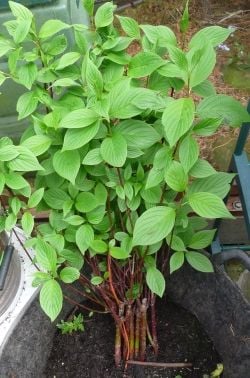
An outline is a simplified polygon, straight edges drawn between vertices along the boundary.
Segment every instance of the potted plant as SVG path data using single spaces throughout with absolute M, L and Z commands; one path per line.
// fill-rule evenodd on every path
M 206 229 L 206 219 L 232 218 L 223 201 L 229 190 L 233 174 L 216 171 L 207 161 L 200 158 L 196 136 L 207 136 L 213 134 L 223 122 L 235 127 L 248 120 L 249 115 L 242 105 L 231 97 L 218 94 L 208 78 L 216 63 L 216 46 L 223 42 L 233 31 L 216 25 L 199 30 L 187 43 L 188 11 L 186 6 L 180 25 L 182 35 L 180 47 L 173 31 L 166 26 L 140 25 L 132 18 L 117 16 L 120 25 L 114 26 L 114 4 L 108 1 L 94 13 L 94 0 L 82 0 L 91 20 L 90 27 L 77 24 L 70 25 L 55 19 L 47 21 L 38 29 L 32 12 L 17 2 L 8 2 L 15 19 L 4 23 L 10 37 L 0 39 L 0 54 L 8 57 L 9 72 L 0 72 L 0 81 L 14 80 L 28 89 L 17 101 L 18 119 L 29 118 L 30 123 L 17 146 L 8 138 L 0 139 L 1 190 L 8 198 L 9 208 L 1 217 L 1 230 L 11 230 L 19 220 L 26 235 L 31 236 L 25 245 L 35 249 L 35 262 L 40 269 L 35 275 L 33 284 L 40 287 L 40 305 L 53 322 L 60 313 L 63 301 L 62 284 L 67 284 L 73 291 L 72 283 L 78 280 L 82 297 L 93 303 L 87 307 L 93 312 L 101 308 L 112 315 L 116 329 L 114 345 L 116 366 L 131 359 L 145 360 L 146 344 L 150 342 L 156 354 L 158 350 L 155 299 L 165 294 L 166 279 L 186 262 L 194 269 L 206 273 L 213 272 L 213 266 L 203 249 L 210 245 L 216 231 Z M 48 223 L 35 224 L 32 209 L 49 211 Z M 76 38 L 74 51 L 67 51 L 66 29 Z M 128 54 L 131 43 L 139 48 L 134 55 Z M 31 171 L 34 179 L 32 186 L 26 177 Z

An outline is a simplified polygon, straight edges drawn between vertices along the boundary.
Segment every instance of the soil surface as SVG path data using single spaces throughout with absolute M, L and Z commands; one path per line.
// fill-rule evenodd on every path
M 112 318 L 108 315 L 98 315 L 85 322 L 85 331 L 80 333 L 75 333 L 71 335 L 63 335 L 58 331 L 54 338 L 53 346 L 44 375 L 48 378 L 76 378 L 80 377 L 89 378 L 120 378 L 124 377 L 129 378 L 182 378 L 186 377 L 195 378 L 202 378 L 208 376 L 215 368 L 217 363 L 221 362 L 221 358 L 215 350 L 211 341 L 204 332 L 196 317 L 185 310 L 166 300 L 161 300 L 161 307 L 157 307 L 158 321 L 159 355 L 156 362 L 190 362 L 194 365 L 192 369 L 188 368 L 176 369 L 159 368 L 129 367 L 125 375 L 122 370 L 117 370 L 114 364 L 113 347 L 114 349 L 114 326 Z M 147 361 L 154 361 L 154 357 L 152 351 L 149 346 Z

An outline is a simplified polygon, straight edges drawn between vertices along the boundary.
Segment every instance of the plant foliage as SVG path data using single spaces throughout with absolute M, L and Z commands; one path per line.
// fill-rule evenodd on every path
M 180 47 L 175 34 L 166 26 L 141 25 L 129 17 L 114 16 L 115 7 L 111 1 L 101 6 L 93 18 L 94 0 L 83 0 L 92 21 L 90 27 L 77 24 L 69 25 L 57 19 L 48 20 L 39 28 L 31 12 L 19 3 L 9 2 L 14 19 L 5 23 L 6 35 L 0 37 L 0 55 L 8 58 L 8 72 L 0 72 L 0 83 L 13 80 L 25 88 L 17 103 L 18 119 L 27 119 L 29 125 L 17 146 L 7 137 L 0 139 L 0 184 L 2 195 L 8 197 L 8 210 L 1 218 L 1 230 L 10 230 L 20 220 L 25 233 L 32 236 L 31 243 L 36 253 L 36 262 L 41 270 L 35 274 L 34 285 L 41 286 L 40 305 L 52 321 L 59 315 L 63 300 L 62 285 L 78 280 L 82 286 L 82 294 L 93 301 L 93 309 L 102 307 L 111 313 L 116 323 L 116 341 L 123 337 L 125 359 L 138 357 L 138 331 L 135 327 L 134 316 L 141 320 L 146 333 L 146 309 L 154 307 L 155 295 L 163 297 L 169 262 L 171 274 L 186 262 L 199 271 L 212 272 L 213 266 L 202 250 L 211 243 L 215 231 L 204 230 L 204 218 L 232 218 L 223 201 L 228 191 L 233 175 L 217 173 L 209 163 L 199 158 L 199 146 L 195 137 L 211 135 L 224 122 L 234 127 L 250 119 L 242 104 L 232 98 L 216 92 L 209 78 L 216 62 L 216 46 L 227 38 L 231 31 L 215 26 L 204 28 L 193 36 L 188 46 Z M 31 212 L 33 208 L 50 212 L 48 222 L 37 226 Z M 181 21 L 181 31 L 185 34 L 189 23 L 188 2 Z M 157 351 L 154 311 L 151 313 L 153 345 Z M 128 49 L 134 42 L 141 48 L 131 57 Z M 35 174 L 34 187 L 26 180 L 29 172 Z M 75 326 L 63 324 L 59 327 L 70 332 Z M 74 37 L 74 47 L 69 51 L 68 37 Z M 90 268 L 91 276 L 86 275 L 82 269 L 84 264 Z M 122 354 L 116 347 L 116 361 L 118 365 Z

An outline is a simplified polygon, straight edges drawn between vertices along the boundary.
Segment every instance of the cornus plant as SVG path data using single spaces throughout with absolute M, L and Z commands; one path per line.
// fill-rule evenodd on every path
M 173 31 L 166 26 L 140 25 L 130 17 L 114 16 L 115 6 L 110 2 L 104 3 L 93 16 L 94 0 L 84 0 L 83 4 L 90 16 L 91 26 L 69 25 L 59 20 L 48 20 L 39 29 L 31 11 L 20 4 L 10 1 L 9 5 L 15 19 L 5 23 L 6 34 L 0 38 L 0 55 L 8 58 L 8 72 L 0 72 L 0 83 L 13 80 L 26 89 L 17 102 L 18 120 L 27 119 L 28 126 L 17 146 L 7 137 L 0 139 L 0 182 L 2 197 L 7 197 L 6 211 L 1 217 L 1 230 L 10 230 L 19 221 L 26 235 L 31 237 L 26 244 L 35 248 L 35 264 L 41 269 L 35 274 L 34 285 L 41 287 L 40 305 L 53 322 L 62 309 L 64 284 L 89 300 L 80 304 L 91 312 L 102 311 L 112 314 L 116 328 L 115 339 L 115 361 L 118 366 L 122 360 L 135 359 L 144 360 L 147 342 L 151 344 L 156 354 L 158 350 L 155 299 L 164 295 L 167 275 L 182 267 L 185 261 L 195 269 L 204 272 L 213 272 L 212 264 L 202 251 L 211 243 L 216 230 L 206 230 L 206 219 L 232 218 L 223 201 L 229 190 L 233 174 L 216 171 L 207 161 L 199 157 L 199 145 L 196 138 L 212 135 L 222 123 L 234 127 L 250 119 L 246 111 L 234 98 L 217 93 L 209 79 L 216 62 L 216 47 L 228 37 L 231 31 L 218 26 L 207 27 L 197 32 L 189 42 L 182 36 L 180 45 Z M 32 209 L 49 211 L 48 223 L 35 224 Z M 188 26 L 188 10 L 186 6 L 181 22 L 181 30 L 184 34 Z M 134 55 L 128 54 L 131 43 L 138 48 Z M 32 187 L 27 178 L 28 171 L 33 173 Z M 74 47 L 68 48 L 68 40 L 74 40 Z M 77 289 L 71 284 L 77 279 L 79 283 Z

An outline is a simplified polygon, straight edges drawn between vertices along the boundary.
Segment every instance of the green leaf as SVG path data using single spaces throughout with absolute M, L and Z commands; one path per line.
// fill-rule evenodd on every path
M 83 165 L 88 165 L 93 166 L 91 165 L 96 165 L 100 164 L 103 160 L 100 152 L 100 148 L 96 148 L 94 149 L 93 149 L 87 153 L 82 162 Z
M 170 102 L 167 106 L 162 117 L 162 121 L 166 137 L 171 147 L 175 145 L 175 144 L 180 138 L 183 135 L 191 128 L 194 118 L 194 113 L 195 109 L 194 104 L 192 99 L 188 98 L 183 98 Z
M 66 132 L 64 139 L 63 150 L 74 150 L 82 147 L 95 137 L 100 127 L 100 123 L 99 122 L 95 122 L 95 123 L 82 129 L 68 129 Z
M 100 150 L 103 160 L 109 164 L 114 167 L 122 167 L 124 164 L 126 160 L 127 156 L 127 144 L 125 138 L 118 132 L 114 132 L 111 137 L 108 137 L 104 139 L 101 145 L 101 149 Z
M 233 31 L 232 29 L 220 27 L 221 26 L 209 26 L 211 27 L 206 27 L 198 31 L 192 38 L 189 45 L 191 47 L 202 46 L 204 45 L 204 41 L 208 41 L 213 45 L 211 46 L 215 47 L 224 42 Z
M 84 218 L 80 217 L 82 216 L 76 215 L 71 215 L 73 216 L 68 216 L 68 217 L 64 219 L 67 223 L 74 226 L 78 226 L 84 223 Z
M 16 197 L 14 197 L 9 200 L 9 204 L 12 210 L 15 215 L 19 215 L 18 214 L 21 208 L 21 201 Z
M 170 274 L 171 274 L 175 271 L 181 268 L 184 262 L 184 252 L 182 251 L 178 251 L 180 252 L 176 252 L 171 256 L 170 261 Z
M 7 186 L 12 189 L 17 190 L 23 188 L 30 185 L 29 184 L 21 175 L 20 175 L 14 172 L 10 172 L 5 174 L 5 181 Z
M 213 266 L 210 260 L 204 255 L 198 252 L 197 252 L 190 251 L 185 253 L 185 257 L 188 263 L 195 269 L 201 272 L 208 273 L 214 272 Z
M 112 2 L 106 2 L 106 3 L 99 7 L 96 12 L 95 17 L 95 24 L 96 28 L 100 28 L 108 26 L 111 24 L 112 24 L 114 17 L 113 13 L 116 7 L 117 6 L 114 6 Z
M 52 279 L 45 282 L 40 292 L 40 296 L 39 298 L 41 307 L 46 314 L 48 315 L 52 322 L 53 321 L 54 321 L 59 314 L 62 308 L 63 296 L 61 288 L 57 281 L 56 281 Z
M 189 195 L 193 193 L 200 192 L 208 192 L 214 194 L 223 199 L 228 193 L 230 189 L 231 185 L 230 185 L 232 181 L 236 174 L 232 174 L 224 172 L 218 172 L 214 174 L 213 174 L 208 177 L 194 180 L 188 190 Z
M 21 20 L 28 21 L 32 20 L 33 16 L 33 15 L 29 9 L 22 5 L 18 3 L 13 1 L 9 1 L 9 6 L 13 15 L 18 19 Z
M 76 268 L 72 267 L 64 267 L 60 272 L 60 279 L 65 283 L 72 283 L 77 280 L 78 280 L 80 276 L 80 272 Z
M 196 87 L 200 84 L 205 81 L 212 72 L 216 63 L 216 54 L 211 44 L 207 43 L 203 48 L 198 50 L 190 51 L 190 53 L 192 53 L 191 63 L 189 69 L 190 70 L 189 83 L 190 88 Z
M 201 178 L 210 176 L 216 173 L 216 171 L 206 160 L 198 159 L 197 161 L 192 168 L 189 173 L 191 177 L 192 176 L 197 178 Z
M 110 105 L 109 114 L 111 118 L 125 119 L 134 117 L 142 112 L 142 110 L 133 105 L 132 102 L 138 94 L 137 88 L 131 87 L 130 83 L 130 79 L 125 79 L 117 82 L 112 88 L 108 96 L 108 100 Z
M 118 18 L 120 23 L 123 30 L 129 37 L 137 39 L 140 39 L 140 29 L 138 23 L 133 19 L 129 17 L 119 16 L 116 17 Z
M 51 276 L 47 273 L 41 272 L 35 272 L 33 276 L 34 277 L 32 283 L 32 287 L 37 287 L 41 285 L 45 282 L 49 280 L 51 280 Z
M 53 82 L 52 87 L 66 87 L 77 86 L 81 86 L 77 82 L 70 78 L 61 78 L 63 79 L 59 79 Z
M 188 182 L 188 177 L 182 166 L 179 162 L 175 161 L 173 161 L 169 168 L 167 170 L 165 174 L 165 180 L 168 186 L 175 191 L 180 192 L 184 192 L 187 186 Z
M 37 206 L 39 204 L 43 197 L 44 193 L 44 188 L 41 188 L 33 192 L 28 201 L 28 206 L 29 208 L 33 208 Z
M 200 136 L 208 136 L 213 135 L 218 128 L 221 124 L 223 120 L 222 118 L 209 118 L 202 120 L 195 125 L 193 129 L 194 133 Z
M 136 221 L 134 230 L 133 241 L 133 245 L 151 245 L 156 243 L 160 241 L 166 237 L 172 230 L 174 225 L 175 219 L 175 213 L 174 209 L 168 207 L 162 206 L 156 206 L 158 207 L 153 207 L 143 213 Z
M 147 269 L 146 277 L 146 281 L 149 288 L 153 293 L 161 297 L 162 297 L 165 291 L 165 279 L 161 272 L 156 268 L 152 266 Z
M 55 250 L 59 252 L 63 250 L 65 242 L 63 235 L 59 234 L 57 234 L 53 232 L 46 235 L 45 233 L 44 237 L 44 241 L 48 242 Z
M 1 195 L 4 189 L 5 183 L 5 176 L 1 171 L 0 174 L 0 195 Z
M 95 0 L 83 0 L 82 3 L 83 1 L 83 5 L 87 12 L 89 16 L 93 16 L 94 10 L 94 4 Z
M 155 71 L 161 66 L 165 64 L 165 61 L 158 55 L 152 52 L 139 52 L 139 53 L 132 57 L 132 58 L 129 64 L 128 71 L 128 75 L 131 77 L 135 78 L 139 78 L 147 76 L 151 74 Z
M 170 45 L 176 45 L 176 39 L 175 35 L 171 29 L 169 27 L 161 25 L 154 26 L 152 25 L 140 25 L 140 27 L 143 31 L 148 40 L 155 46 L 157 46 L 165 48 L 169 46 Z
M 145 188 L 146 190 L 154 187 L 157 186 L 163 181 L 164 177 L 164 170 L 162 169 L 152 168 L 149 172 L 147 179 Z
M 88 192 L 82 192 L 76 197 L 76 201 L 75 206 L 78 211 L 85 213 L 89 212 L 95 209 L 98 205 L 95 197 L 92 193 Z
M 92 285 L 97 286 L 101 284 L 102 284 L 103 280 L 104 279 L 100 276 L 95 276 L 91 278 L 91 283 Z
M 39 163 L 37 159 L 34 154 L 25 147 L 23 146 L 19 146 L 21 147 L 17 147 L 19 152 L 20 152 L 18 156 L 14 159 L 9 162 L 8 165 L 11 170 L 25 172 L 41 170 L 44 170 L 42 166 Z
M 184 11 L 182 15 L 182 17 L 180 21 L 180 29 L 181 33 L 186 33 L 188 29 L 189 25 L 189 0 L 187 0 L 186 3 Z
M 64 69 L 64 68 L 74 64 L 81 56 L 82 55 L 77 52 L 70 52 L 65 54 L 59 59 L 58 63 L 55 68 L 56 70 L 60 70 Z
M 33 84 L 36 79 L 38 71 L 37 68 L 36 64 L 32 62 L 31 62 L 24 65 L 19 68 L 17 74 L 18 74 L 19 82 L 24 85 L 27 89 L 31 89 L 31 88 Z
M 169 234 L 166 239 L 167 243 L 171 249 L 172 250 L 176 251 L 181 252 L 185 251 L 186 249 L 185 245 L 183 241 L 179 236 L 175 235 Z
M 84 263 L 82 255 L 76 250 L 72 251 L 67 249 L 65 249 L 59 252 L 60 256 L 64 258 L 67 262 L 70 265 L 75 268 L 79 270 L 81 269 Z
M 17 216 L 13 213 L 12 213 L 8 215 L 5 221 L 5 229 L 6 231 L 10 231 L 16 224 L 17 220 Z
M 25 234 L 25 235 L 29 236 L 31 233 L 33 229 L 34 225 L 34 219 L 32 215 L 28 212 L 25 212 L 22 216 L 21 221 L 21 225 L 23 230 Z
M 199 104 L 197 108 L 198 115 L 202 118 L 223 118 L 225 123 L 229 124 L 229 125 L 234 127 L 239 126 L 244 122 L 250 122 L 250 115 L 240 102 L 236 100 L 232 97 L 221 94 L 222 95 L 216 95 L 207 97 L 202 100 Z
M 31 114 L 36 110 L 38 103 L 38 98 L 36 94 L 32 91 L 24 93 L 20 96 L 17 102 L 17 111 L 19 115 L 18 118 L 18 120 L 25 118 Z
M 76 243 L 81 253 L 83 253 L 89 248 L 91 244 L 94 240 L 94 233 L 92 227 L 89 225 L 83 225 L 77 230 L 76 235 Z
M 217 229 L 212 229 L 214 230 L 204 230 L 193 234 L 188 246 L 190 248 L 196 249 L 200 249 L 208 247 L 212 242 L 213 241 L 216 230 Z
M 36 156 L 42 155 L 44 153 L 48 150 L 52 142 L 50 138 L 45 135 L 34 135 L 24 140 L 21 144 L 21 145 L 26 147 Z
M 96 252 L 102 254 L 106 252 L 107 252 L 108 248 L 107 244 L 104 241 L 100 240 L 93 240 L 93 241 L 90 246 L 92 250 L 93 249 Z
M 9 161 L 15 159 L 19 154 L 18 149 L 14 147 L 16 146 L 10 145 L 5 145 L 7 146 L 0 147 L 0 161 Z
M 66 201 L 70 200 L 70 198 L 66 192 L 61 189 L 53 188 L 54 189 L 49 189 L 45 191 L 44 195 L 44 199 L 47 204 L 50 208 L 59 210 L 63 209 L 63 206 Z
M 49 244 L 43 240 L 42 239 L 38 239 L 36 243 L 35 249 L 36 251 L 36 258 L 39 265 L 39 266 L 47 271 L 51 271 L 54 272 L 56 268 L 57 259 L 57 255 L 55 249 Z
M 188 66 L 188 62 L 185 54 L 181 49 L 175 46 L 170 45 L 166 47 L 168 48 L 169 56 L 172 62 L 175 63 L 178 68 L 183 71 L 184 77 L 186 82 L 187 76 Z
M 94 92 L 98 98 L 100 98 L 102 94 L 103 90 L 103 80 L 101 72 L 99 70 L 95 64 L 89 59 L 87 60 L 86 73 L 86 81 L 88 86 L 90 90 Z
M 53 164 L 54 168 L 58 175 L 68 180 L 73 184 L 75 184 L 75 180 L 81 165 L 80 160 L 80 155 L 78 151 L 76 150 L 72 150 L 68 151 L 58 151 L 54 154 L 53 159 Z
M 196 140 L 191 137 L 193 136 L 189 135 L 187 137 L 183 139 L 180 145 L 179 150 L 179 155 L 180 163 L 181 163 L 183 167 L 185 172 L 188 173 L 190 169 L 191 169 L 198 159 L 199 153 L 199 146 Z
M 207 97 L 212 95 L 216 95 L 216 91 L 214 86 L 213 85 L 209 80 L 205 80 L 196 86 L 192 88 L 193 92 L 196 94 L 197 94 L 202 97 Z
M 126 140 L 128 147 L 135 147 L 141 149 L 146 149 L 150 147 L 154 144 L 160 141 L 161 137 L 153 127 L 145 122 L 140 120 L 125 120 L 120 123 L 116 128 L 116 129 Z
M 71 26 L 57 19 L 52 19 L 47 21 L 42 25 L 42 26 L 39 32 L 39 38 L 44 39 L 50 37 L 59 32 L 63 30 L 71 28 L 69 27 Z
M 122 247 L 117 247 L 113 246 L 112 248 L 111 246 L 109 252 L 111 256 L 115 259 L 121 260 L 126 259 L 128 258 L 130 254 L 129 251 L 126 250 L 121 248 Z
M 217 196 L 211 193 L 204 192 L 200 192 L 198 193 L 194 193 L 189 196 L 188 201 L 190 205 L 194 212 L 203 217 L 212 219 L 217 218 L 230 218 L 232 219 L 233 217 L 227 209 L 223 201 Z
M 76 129 L 80 128 L 84 128 L 91 125 L 100 119 L 100 117 L 97 113 L 90 109 L 86 108 L 82 109 L 75 110 L 67 114 L 61 121 L 59 126 L 63 128 L 67 128 L 69 129 L 73 128 Z

